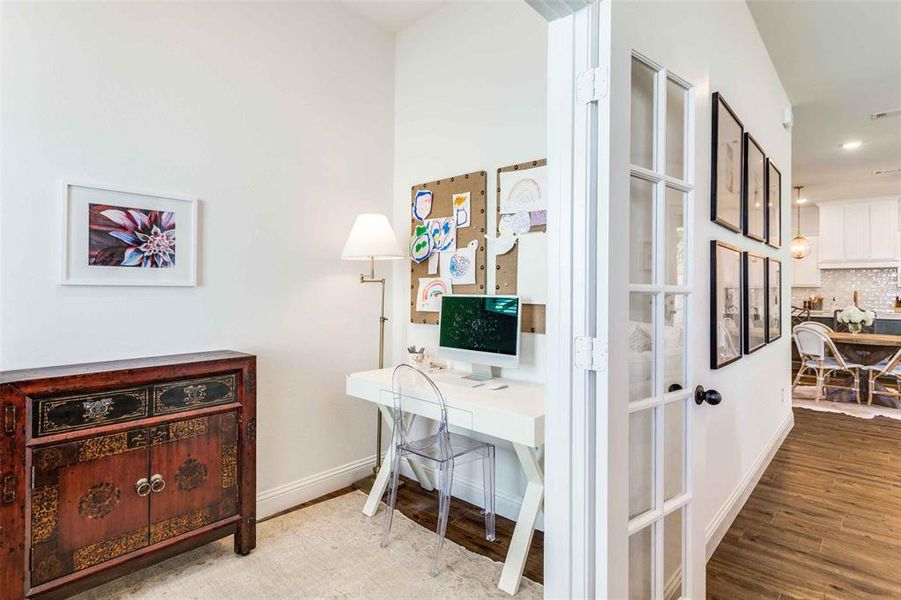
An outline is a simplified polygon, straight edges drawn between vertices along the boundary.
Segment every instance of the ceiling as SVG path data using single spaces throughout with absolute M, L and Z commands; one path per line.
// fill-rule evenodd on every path
M 393 32 L 398 32 L 416 21 L 428 15 L 442 5 L 447 4 L 449 0 L 342 0 L 343 3 L 385 30 Z
M 792 104 L 794 113 L 792 167 L 792 185 L 805 185 L 804 195 L 812 202 L 901 194 L 901 174 L 875 176 L 872 171 L 901 168 L 901 114 L 881 120 L 871 120 L 870 113 L 901 108 L 901 2 L 891 1 L 747 0 L 749 7 Z M 843 150 L 842 143 L 858 139 L 862 144 L 856 151 Z

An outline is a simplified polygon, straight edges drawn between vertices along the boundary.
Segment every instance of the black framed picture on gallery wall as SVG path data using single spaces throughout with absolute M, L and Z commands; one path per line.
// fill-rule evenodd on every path
M 780 248 L 782 240 L 781 201 L 781 172 L 769 158 L 767 164 L 767 208 L 766 231 L 767 244 L 775 248 Z
M 744 217 L 744 223 L 743 232 L 745 236 L 766 243 L 766 216 L 768 211 L 766 200 L 767 191 L 766 186 L 767 159 L 761 147 L 751 134 L 746 132 L 744 136 L 744 168 L 742 201 Z
M 743 284 L 743 295 L 744 307 L 743 311 L 744 349 L 745 354 L 751 354 L 766 345 L 768 330 L 766 318 L 767 304 L 766 269 L 766 257 L 750 252 L 744 252 Z
M 719 369 L 742 358 L 742 328 L 743 320 L 741 316 L 743 304 L 743 267 L 742 252 L 739 248 L 713 239 L 710 243 L 710 312 L 710 369 Z
M 744 151 L 743 137 L 744 131 L 743 125 L 721 94 L 717 92 L 712 95 L 711 195 L 711 220 L 734 232 L 741 232 L 743 225 L 742 203 Z
M 782 276 L 781 261 L 773 258 L 767 258 L 766 281 L 767 294 L 766 311 L 766 321 L 767 325 L 766 334 L 766 342 L 770 343 L 779 339 L 782 334 Z

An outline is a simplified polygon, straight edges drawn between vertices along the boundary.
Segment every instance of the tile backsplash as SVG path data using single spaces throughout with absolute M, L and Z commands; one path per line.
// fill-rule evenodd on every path
M 901 295 L 901 288 L 898 284 L 898 270 L 894 268 L 883 268 L 879 269 L 826 269 L 821 271 L 821 288 L 805 287 L 792 287 L 792 306 L 802 306 L 804 300 L 814 295 L 823 295 L 823 309 L 829 311 L 847 306 L 851 303 L 854 290 L 859 292 L 859 305 L 864 308 L 880 311 L 889 311 L 893 310 L 895 296 Z

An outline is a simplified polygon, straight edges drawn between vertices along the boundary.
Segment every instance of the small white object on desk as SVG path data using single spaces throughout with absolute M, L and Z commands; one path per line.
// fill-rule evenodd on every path
M 492 390 L 498 390 L 503 389 L 507 387 L 507 384 L 498 382 L 490 382 L 486 384 L 487 389 Z

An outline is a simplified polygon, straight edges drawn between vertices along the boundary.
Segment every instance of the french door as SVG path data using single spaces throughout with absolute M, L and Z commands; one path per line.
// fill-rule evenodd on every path
M 668 600 L 705 597 L 704 525 L 697 512 L 706 407 L 696 405 L 694 366 L 706 354 L 700 345 L 708 333 L 696 296 L 707 272 L 696 263 L 704 254 L 695 250 L 695 223 L 706 218 L 700 206 L 695 208 L 695 91 L 693 83 L 666 69 L 666 56 L 647 56 L 631 46 L 628 27 L 615 32 L 615 10 L 609 0 L 593 0 L 589 6 L 552 22 L 549 31 L 549 182 L 558 197 L 558 210 L 549 215 L 550 287 L 558 296 L 548 307 L 549 364 L 547 417 L 545 593 L 550 597 Z M 526 0 L 533 5 L 557 7 L 566 4 L 548 0 Z
M 611 197 L 611 203 L 623 202 L 629 205 L 612 211 L 612 227 L 626 226 L 624 215 L 628 215 L 627 326 L 623 343 L 628 345 L 628 365 L 624 393 L 611 396 L 609 402 L 626 402 L 628 418 L 627 475 L 628 598 L 668 600 L 685 597 L 698 598 L 703 590 L 690 574 L 692 562 L 705 559 L 694 551 L 697 533 L 693 516 L 694 470 L 692 466 L 695 404 L 691 381 L 691 299 L 694 277 L 692 238 L 694 213 L 694 119 L 692 86 L 653 59 L 633 51 L 629 59 L 629 184 L 627 197 Z M 614 277 L 625 275 L 623 269 L 613 269 Z M 613 302 L 612 318 L 618 304 Z

